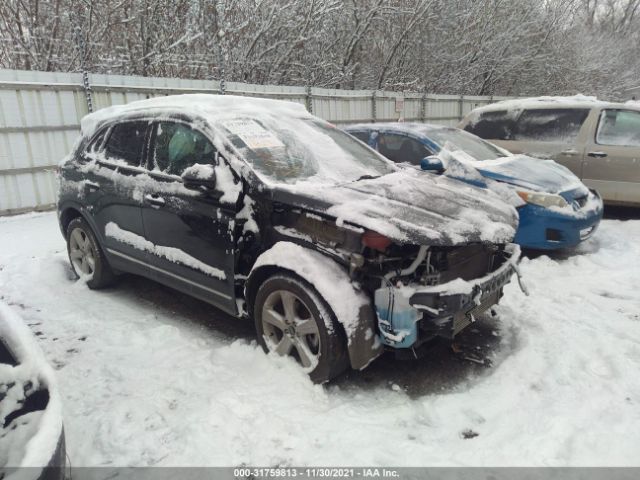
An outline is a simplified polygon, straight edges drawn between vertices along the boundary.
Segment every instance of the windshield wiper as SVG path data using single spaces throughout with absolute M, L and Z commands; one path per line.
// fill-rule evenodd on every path
M 353 181 L 355 182 L 363 180 L 374 179 L 378 178 L 382 175 L 374 175 L 366 174 L 361 176 L 355 180 Z

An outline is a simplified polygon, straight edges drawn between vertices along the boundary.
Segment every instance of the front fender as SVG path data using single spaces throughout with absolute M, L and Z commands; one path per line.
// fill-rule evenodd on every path
M 258 257 L 248 277 L 245 287 L 245 298 L 251 304 L 261 283 L 276 270 L 286 270 L 298 275 L 314 287 L 327 303 L 333 312 L 337 321 L 342 325 L 346 333 L 348 350 L 351 367 L 355 369 L 362 369 L 382 353 L 383 347 L 376 333 L 376 323 L 370 297 L 352 283 L 346 270 L 328 257 L 320 253 L 291 242 L 281 241 Z

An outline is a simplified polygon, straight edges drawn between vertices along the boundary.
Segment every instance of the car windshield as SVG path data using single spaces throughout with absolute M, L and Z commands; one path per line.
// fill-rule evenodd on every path
M 454 128 L 441 128 L 428 131 L 428 136 L 443 148 L 447 142 L 455 149 L 464 151 L 479 161 L 490 160 L 505 156 L 505 154 L 492 144 L 483 140 L 476 136 L 462 130 Z
M 395 171 L 393 166 L 375 152 L 351 136 L 329 124 L 315 119 L 297 118 L 278 118 L 265 115 L 259 117 L 245 118 L 235 118 L 218 121 L 219 126 L 225 130 L 230 140 L 264 182 L 293 184 L 303 181 L 331 184 L 343 183 L 369 177 L 377 177 Z

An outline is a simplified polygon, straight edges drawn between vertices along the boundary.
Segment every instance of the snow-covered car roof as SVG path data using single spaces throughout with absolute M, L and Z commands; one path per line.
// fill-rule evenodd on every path
M 441 129 L 445 129 L 456 128 L 450 126 L 435 124 L 412 122 L 382 122 L 380 123 L 365 123 L 353 124 L 343 128 L 345 131 L 349 131 L 361 129 L 368 129 L 393 130 L 402 132 L 413 133 L 426 134 L 430 131 Z
M 202 94 L 184 94 L 158 97 L 132 102 L 128 104 L 112 106 L 95 112 L 84 117 L 81 122 L 81 128 L 84 136 L 91 136 L 100 125 L 107 122 L 138 113 L 142 114 L 146 112 L 162 115 L 164 112 L 168 115 L 178 113 L 190 115 L 212 120 L 224 115 L 243 114 L 258 115 L 262 113 L 291 116 L 300 118 L 311 117 L 304 105 L 288 101 L 228 95 Z
M 545 96 L 504 100 L 474 109 L 471 113 L 476 114 L 493 111 L 530 109 L 535 108 L 588 108 L 597 107 L 620 108 L 637 107 L 634 105 L 603 101 L 593 96 L 579 95 L 570 96 Z

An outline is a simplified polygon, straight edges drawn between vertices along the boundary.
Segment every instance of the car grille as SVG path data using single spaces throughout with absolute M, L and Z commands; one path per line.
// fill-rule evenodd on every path
M 499 291 L 495 291 L 484 299 L 477 305 L 465 313 L 461 312 L 454 316 L 453 329 L 454 336 L 467 327 L 472 323 L 487 310 L 498 302 L 500 293 Z

